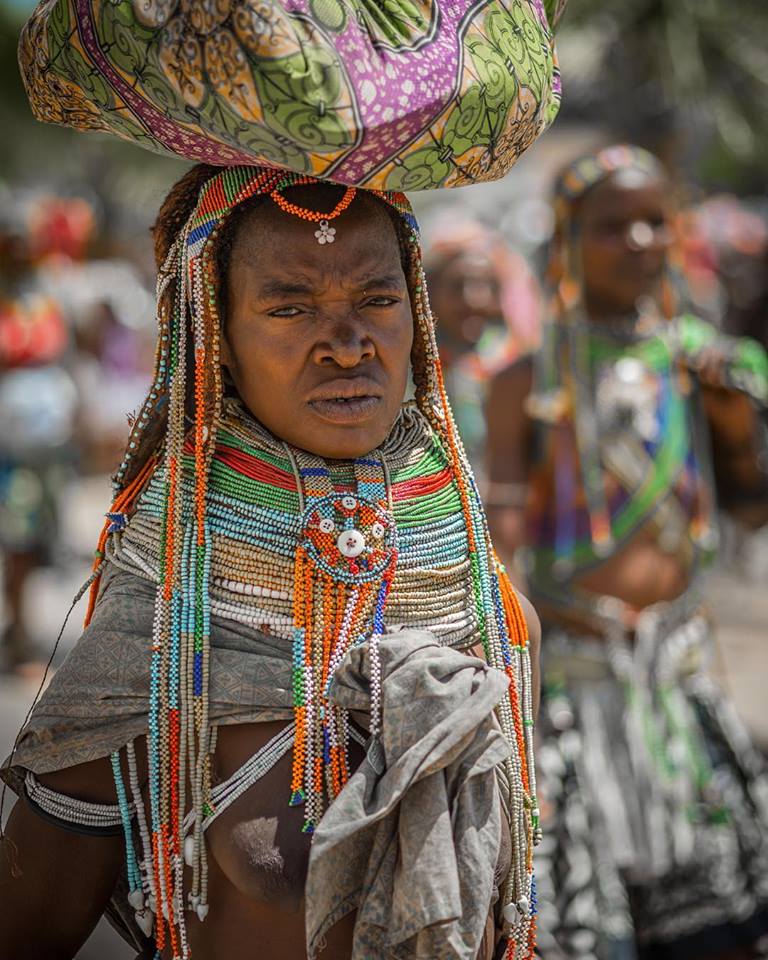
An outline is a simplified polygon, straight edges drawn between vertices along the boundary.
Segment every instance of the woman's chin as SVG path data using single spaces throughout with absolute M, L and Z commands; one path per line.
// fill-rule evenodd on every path
M 381 436 L 374 436 L 368 431 L 359 431 L 364 435 L 360 436 L 348 435 L 344 437 L 321 439 L 315 437 L 306 439 L 305 443 L 293 443 L 293 445 L 305 450 L 309 453 L 324 459 L 351 460 L 367 455 L 382 443 L 386 438 L 388 431 Z
M 383 425 L 379 423 L 350 424 L 333 426 L 326 423 L 321 424 L 313 423 L 307 418 L 301 431 L 292 432 L 292 436 L 283 438 L 289 443 L 314 455 L 327 459 L 349 460 L 364 456 L 382 444 L 391 430 L 391 424 Z

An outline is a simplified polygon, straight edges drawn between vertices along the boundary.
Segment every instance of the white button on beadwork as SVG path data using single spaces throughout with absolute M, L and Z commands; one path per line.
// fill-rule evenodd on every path
M 354 510 L 357 506 L 357 501 L 354 497 L 350 496 L 345 496 L 342 500 L 342 505 L 344 509 L 349 510 Z
M 374 522 L 371 527 L 371 533 L 375 539 L 381 539 L 385 533 L 385 529 L 383 525 L 379 522 Z
M 327 534 L 333 532 L 335 528 L 334 522 L 329 518 L 322 518 L 319 523 L 319 527 L 320 531 Z
M 358 529 L 344 530 L 339 536 L 337 542 L 338 548 L 342 555 L 348 558 L 354 558 L 360 555 L 365 548 L 365 539 L 363 535 Z

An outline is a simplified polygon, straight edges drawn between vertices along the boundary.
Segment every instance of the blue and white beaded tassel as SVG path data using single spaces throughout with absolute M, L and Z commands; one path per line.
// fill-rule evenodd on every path
M 203 527 L 203 544 L 196 543 L 195 560 L 196 607 L 194 665 L 195 669 L 195 708 L 198 751 L 195 760 L 195 774 L 200 814 L 195 826 L 196 847 L 198 852 L 196 858 L 200 871 L 200 903 L 197 909 L 198 918 L 204 920 L 208 910 L 208 866 L 203 834 L 203 823 L 207 809 L 210 805 L 211 775 L 211 738 L 209 706 L 210 634 L 210 582 L 213 541 L 209 525 L 206 520 Z
M 134 741 L 129 741 L 126 746 L 126 752 L 130 790 L 136 814 L 136 821 L 141 843 L 142 857 L 140 864 L 144 901 L 141 908 L 136 908 L 135 919 L 145 936 L 150 937 L 154 923 L 151 905 L 157 902 L 157 892 L 155 888 L 152 866 L 152 850 L 143 797 L 139 780 L 135 746 Z
M 119 751 L 110 754 L 110 759 L 122 824 L 125 842 L 127 877 L 129 890 L 128 897 L 129 904 L 137 911 L 144 910 L 144 898 L 141 875 L 136 858 L 132 826 L 133 815 L 130 808 L 121 768 Z

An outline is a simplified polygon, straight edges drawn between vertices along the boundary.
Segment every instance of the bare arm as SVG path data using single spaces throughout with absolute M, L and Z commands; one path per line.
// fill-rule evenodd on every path
M 710 428 L 716 480 L 722 508 L 748 527 L 757 528 L 768 522 L 768 464 L 763 462 L 768 453 L 765 448 L 765 426 L 761 421 L 757 405 L 746 395 L 738 390 L 722 388 L 718 365 L 721 358 L 713 351 L 712 362 L 703 364 L 698 374 L 702 384 L 702 403 Z
M 538 718 L 540 698 L 540 660 L 541 638 L 541 624 L 535 609 L 528 599 L 518 592 L 518 596 L 525 616 L 528 629 L 530 653 L 532 669 L 533 704 L 534 719 Z
M 525 402 L 532 389 L 532 361 L 526 358 L 502 370 L 491 383 L 486 408 L 487 438 L 486 462 L 488 475 L 488 488 L 486 492 L 486 508 L 495 548 L 515 588 L 523 585 L 524 578 L 515 561 L 516 550 L 525 544 L 525 504 L 527 493 L 531 423 L 525 411 Z M 525 596 L 517 589 L 528 629 L 532 669 L 534 715 L 538 714 L 540 691 L 540 657 L 541 625 L 535 609 Z
M 71 960 L 88 938 L 108 903 L 124 859 L 124 843 L 121 836 L 86 836 L 70 832 L 47 822 L 32 811 L 25 801 L 18 799 L 9 817 L 0 862 L 0 957 L 23 957 L 27 960 Z M 109 762 L 105 759 L 39 777 L 45 785 L 67 795 L 97 803 L 115 804 L 115 791 Z
M 533 703 L 534 719 L 538 716 L 540 693 L 540 661 L 541 627 L 538 615 L 529 600 L 518 591 L 516 591 L 525 617 L 527 627 L 532 671 Z M 468 653 L 482 659 L 486 658 L 482 643 L 479 643 L 468 649 Z

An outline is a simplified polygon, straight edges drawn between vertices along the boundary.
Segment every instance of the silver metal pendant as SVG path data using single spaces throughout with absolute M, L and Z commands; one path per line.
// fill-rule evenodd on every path
M 328 243 L 333 243 L 335 240 L 336 229 L 330 226 L 328 220 L 323 219 L 318 222 L 319 229 L 315 231 L 314 235 L 318 243 L 322 245 Z

